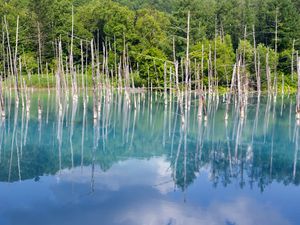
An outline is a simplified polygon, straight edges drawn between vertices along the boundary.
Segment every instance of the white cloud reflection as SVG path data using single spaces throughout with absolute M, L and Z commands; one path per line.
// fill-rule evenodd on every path
M 97 188 L 108 189 L 114 191 L 118 191 L 121 187 L 138 185 L 145 186 L 152 186 L 158 190 L 163 194 L 173 191 L 174 185 L 172 181 L 170 165 L 168 161 L 163 158 L 151 158 L 153 159 L 145 160 L 132 159 L 125 161 L 123 161 L 113 165 L 109 170 L 104 172 L 97 166 L 95 167 L 94 178 L 95 185 Z M 78 183 L 86 183 L 91 182 L 91 167 L 86 167 L 80 168 L 81 167 L 70 170 L 66 169 L 57 174 L 57 176 L 60 181 L 72 181 Z
M 91 168 L 87 167 L 61 171 L 56 177 L 58 179 L 41 179 L 42 186 L 38 187 L 35 183 L 26 182 L 29 191 L 31 185 L 36 188 L 36 194 L 31 192 L 29 197 L 24 195 L 23 186 L 16 183 L 15 191 L 20 194 L 18 202 L 22 201 L 23 207 L 18 207 L 17 204 L 12 204 L 4 209 L 0 210 L 0 216 L 6 219 L 7 224 L 28 225 L 42 224 L 47 225 L 160 225 L 217 225 L 222 224 L 229 225 L 233 224 L 238 225 L 268 224 L 277 225 L 290 225 L 289 221 L 270 205 L 260 202 L 249 197 L 245 197 L 233 194 L 233 198 L 227 201 L 218 197 L 206 203 L 202 202 L 200 197 L 196 201 L 184 203 L 182 198 L 174 197 L 172 182 L 168 182 L 171 178 L 170 166 L 164 158 L 154 158 L 149 160 L 129 160 L 113 165 L 107 172 L 102 172 L 98 166 L 95 170 L 95 185 L 93 194 L 88 192 L 91 180 Z M 0 197 L 9 202 L 9 195 L 0 195 Z M 211 190 L 205 191 L 211 194 Z
M 246 198 L 238 198 L 234 201 L 225 203 L 217 202 L 212 203 L 208 208 L 191 206 L 184 203 L 173 203 L 165 201 L 156 201 L 139 206 L 141 207 L 128 209 L 118 216 L 118 223 L 126 222 L 133 225 L 145 225 L 168 224 L 209 225 L 229 224 L 246 225 L 262 224 L 283 225 L 291 224 L 269 206 L 257 204 L 258 203 Z

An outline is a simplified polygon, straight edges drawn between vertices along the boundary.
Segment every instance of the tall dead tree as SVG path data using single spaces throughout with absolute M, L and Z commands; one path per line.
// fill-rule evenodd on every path
M 17 68 L 16 55 L 13 58 L 12 54 L 12 50 L 11 48 L 9 34 L 8 25 L 5 15 L 4 18 L 4 22 L 7 36 L 6 39 L 7 39 L 8 51 L 7 56 L 8 54 L 8 63 L 10 67 L 10 73 L 12 77 L 13 75 L 15 82 L 14 81 L 15 91 L 15 99 L 17 104 L 19 101 L 19 92 L 17 78 L 17 72 L 18 74 Z M 15 51 L 17 52 L 18 42 L 18 30 L 19 16 L 17 20 L 16 38 L 16 47 Z
M 97 110 L 96 103 L 97 99 L 96 98 L 96 83 L 95 70 L 94 59 L 95 61 L 94 54 L 94 40 L 91 40 L 90 44 L 91 46 L 91 59 L 92 63 L 91 61 L 92 67 L 92 74 L 93 90 L 93 118 L 96 119 L 97 119 L 97 113 L 96 108 Z
M 84 60 L 83 47 L 83 43 L 81 39 L 80 43 L 81 55 L 81 76 L 82 80 L 81 78 L 82 86 L 82 92 L 84 107 L 85 109 L 86 103 L 85 88 L 84 70 Z
M 167 82 L 166 78 L 167 74 L 167 66 L 165 61 L 164 66 L 164 97 L 165 105 L 167 105 Z
M 236 74 L 237 64 L 234 64 L 232 76 L 231 81 L 230 90 L 227 98 L 226 105 L 225 116 L 225 120 L 229 119 L 228 118 L 228 115 L 229 107 L 231 99 L 231 95 L 233 94 L 233 89 L 235 85 L 236 81 Z
M 242 84 L 243 92 L 246 93 L 248 92 L 248 87 L 249 81 L 246 69 L 246 48 L 247 32 L 247 27 L 245 24 L 244 31 L 244 45 L 242 59 L 242 74 L 241 81 L 243 85 Z
M 212 92 L 212 58 L 211 45 L 209 45 L 209 51 L 208 66 L 208 86 L 209 94 L 213 93 Z
M 217 16 L 215 19 L 215 33 L 214 48 L 214 86 L 217 90 L 218 87 L 217 74 L 217 39 L 218 35 L 217 24 Z M 215 91 L 217 91 L 216 89 Z
M 296 114 L 296 118 L 299 119 L 300 119 L 300 59 L 297 53 L 297 70 L 298 82 L 297 95 L 297 99 Z
M 273 83 L 274 95 L 276 98 L 277 94 L 277 78 L 278 80 L 277 75 L 277 60 L 278 44 L 278 8 L 276 8 L 276 12 L 275 25 L 275 52 L 276 62 L 274 68 L 274 85 Z
M 38 38 L 38 52 L 39 56 L 38 61 L 38 66 L 39 68 L 38 73 L 41 74 L 43 73 L 42 58 L 42 50 L 41 35 L 41 31 L 40 24 L 41 23 L 37 22 Z
M 3 90 L 2 86 L 3 88 L 2 81 L 2 73 L 0 73 L 1 77 L 0 78 L 0 98 L 1 114 L 2 118 L 6 117 L 5 116 L 5 106 L 3 94 Z
M 254 55 L 254 61 L 255 73 L 257 84 L 257 91 L 260 96 L 261 88 L 261 84 L 259 70 L 258 66 L 257 53 L 256 39 L 255 34 L 255 27 L 253 24 L 253 39 Z
M 293 82 L 294 79 L 294 61 L 295 47 L 295 39 L 293 39 L 292 49 L 291 64 L 291 78 Z
M 266 56 L 266 73 L 267 81 L 268 95 L 271 94 L 271 75 L 269 63 L 269 51 L 268 49 Z
M 19 17 L 18 15 L 17 20 L 16 34 L 15 47 L 14 64 L 14 68 L 15 80 L 17 91 L 18 99 L 19 97 L 19 90 L 18 73 L 18 69 L 17 65 L 18 59 L 17 60 L 18 50 L 18 45 L 19 29 Z M 20 75 L 21 77 L 21 74 Z
M 5 35 L 4 26 L 4 22 L 2 18 L 2 50 L 1 48 L 2 52 L 2 59 L 3 73 L 3 77 L 6 77 L 6 64 L 5 59 L 6 61 L 5 57 L 6 53 L 5 46 Z
M 260 55 L 258 52 L 257 57 L 257 88 L 259 95 L 261 92 L 261 64 L 260 59 Z
M 77 87 L 76 73 L 75 72 L 73 58 L 73 54 L 74 36 L 74 8 L 72 5 L 72 23 L 71 40 L 70 57 L 69 56 L 70 71 L 72 82 L 72 91 L 73 99 L 76 100 L 77 100 L 78 96 L 76 95 L 78 94 Z
M 202 44 L 201 59 L 201 90 L 203 93 L 204 79 L 204 45 Z
M 179 73 L 178 75 L 179 71 L 178 72 L 179 68 L 179 64 L 177 59 L 176 58 L 176 54 L 175 41 L 175 37 L 173 37 L 173 60 L 174 66 L 175 72 L 174 70 L 175 76 L 175 78 L 176 88 L 179 93 L 179 77 L 178 79 Z
M 188 11 L 187 26 L 187 39 L 186 54 L 185 71 L 185 84 L 188 85 L 189 77 L 189 52 L 190 36 L 190 11 Z

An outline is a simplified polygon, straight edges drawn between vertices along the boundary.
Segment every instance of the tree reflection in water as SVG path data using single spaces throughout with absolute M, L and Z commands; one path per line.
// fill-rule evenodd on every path
M 291 115 L 295 108 L 295 104 L 292 97 L 285 97 L 280 101 L 275 101 L 269 96 L 265 97 L 251 96 L 247 101 L 247 105 L 244 109 L 245 115 L 239 114 L 239 103 L 237 98 L 233 97 L 231 102 L 225 101 L 222 96 L 210 96 L 196 97 L 187 91 L 178 96 L 172 95 L 167 97 L 159 93 L 131 93 L 127 101 L 125 95 L 108 93 L 104 91 L 98 97 L 97 118 L 93 119 L 93 102 L 80 98 L 74 102 L 64 98 L 56 99 L 45 93 L 33 93 L 30 97 L 30 101 L 25 111 L 20 106 L 10 104 L 7 118 L 1 121 L 0 129 L 0 178 L 2 182 L 31 179 L 48 174 L 59 174 L 62 169 L 81 167 L 91 165 L 91 190 L 93 190 L 95 167 L 100 167 L 103 172 L 109 170 L 115 163 L 129 159 L 149 159 L 155 157 L 165 157 L 170 164 L 171 178 L 176 188 L 185 191 L 189 186 L 202 171 L 208 172 L 212 184 L 216 187 L 220 185 L 227 186 L 237 180 L 241 188 L 256 185 L 263 191 L 265 187 L 273 182 L 280 182 L 286 185 L 299 185 L 300 180 L 298 159 L 299 143 L 299 126 Z M 40 99 L 41 108 L 46 110 L 39 111 L 38 99 Z M 14 102 L 9 99 L 7 103 Z M 166 105 L 166 99 L 170 99 Z

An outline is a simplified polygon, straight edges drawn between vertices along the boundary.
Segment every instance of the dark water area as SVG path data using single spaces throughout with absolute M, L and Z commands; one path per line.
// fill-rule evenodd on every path
M 244 117 L 240 116 L 238 108 L 233 101 L 230 106 L 228 121 L 224 119 L 226 104 L 222 97 L 207 100 L 207 120 L 198 116 L 198 98 L 192 98 L 190 105 L 183 115 L 175 96 L 166 105 L 162 94 L 132 94 L 130 104 L 125 100 L 125 96 L 113 94 L 110 99 L 103 97 L 98 112 L 98 119 L 93 119 L 93 100 L 91 96 L 85 109 L 81 97 L 75 102 L 70 98 L 59 111 L 56 96 L 42 92 L 32 94 L 30 110 L 20 104 L 17 108 L 12 102 L 6 101 L 6 118 L 1 121 L 0 128 L 0 225 L 11 225 L 104 224 L 114 225 L 209 224 L 281 224 L 300 224 L 299 203 L 300 198 L 299 133 L 300 126 L 295 119 L 295 97 L 277 97 L 276 102 L 273 98 L 253 96 L 249 98 Z M 42 113 L 38 114 L 38 97 L 41 101 Z

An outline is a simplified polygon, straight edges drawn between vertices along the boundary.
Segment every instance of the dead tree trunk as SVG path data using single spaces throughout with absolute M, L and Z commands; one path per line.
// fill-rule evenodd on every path
M 82 82 L 81 80 L 82 84 L 82 91 L 83 97 L 84 109 L 86 106 L 86 102 L 85 89 L 84 74 L 84 63 L 83 48 L 83 44 L 81 39 L 80 43 L 81 53 L 81 74 Z
M 5 46 L 5 38 L 4 23 L 2 19 L 2 56 L 3 72 L 3 76 L 5 79 L 6 75 L 6 66 L 5 59 L 6 61 L 5 57 L 6 53 Z
M 42 64 L 42 51 L 41 36 L 40 25 L 38 21 L 37 25 L 38 33 L 38 47 L 39 61 L 38 59 L 39 74 L 40 74 L 44 73 L 41 71 L 43 71 Z
M 253 24 L 253 34 L 254 56 L 254 62 L 255 72 L 257 84 L 257 91 L 259 96 L 261 91 L 260 77 L 258 65 L 259 64 L 257 58 L 260 58 L 258 57 L 257 56 L 257 49 L 256 44 L 255 31 L 255 27 Z
M 217 30 L 217 16 L 215 19 L 215 33 L 214 48 L 214 77 L 213 75 L 214 79 L 214 88 L 215 88 L 217 89 L 213 91 L 217 92 L 218 91 L 218 87 L 217 72 L 217 35 L 218 37 Z
M 5 107 L 3 95 L 2 82 L 2 75 L 1 73 L 0 80 L 0 97 L 1 111 L 1 115 L 3 119 L 5 116 L 5 110 L 4 106 Z
M 176 54 L 175 41 L 175 37 L 173 37 L 173 58 L 174 68 L 175 78 L 176 88 L 179 93 L 179 84 L 178 71 L 179 67 L 178 62 L 176 59 Z
M 295 39 L 293 39 L 292 50 L 291 65 L 291 78 L 293 82 L 294 78 L 294 56 L 295 52 L 294 54 L 295 49 L 294 51 L 295 47 Z
M 15 43 L 15 51 L 14 62 L 14 66 L 15 82 L 15 86 L 17 90 L 17 99 L 19 99 L 20 95 L 19 97 L 19 92 L 18 75 L 17 59 L 18 49 L 18 42 L 19 30 L 18 32 L 19 28 L 19 15 L 17 18 L 16 38 Z
M 274 95 L 275 99 L 274 100 L 276 99 L 277 93 L 277 78 L 278 80 L 277 75 L 277 55 L 278 49 L 277 51 L 278 35 L 278 8 L 276 8 L 276 13 L 275 30 L 275 52 L 276 62 L 274 68 L 274 85 L 273 83 Z
M 202 43 L 201 61 L 201 89 L 203 95 L 204 82 L 203 79 L 204 81 L 204 46 Z
M 8 63 L 10 67 L 10 72 L 11 76 L 14 76 L 16 71 L 17 70 L 15 65 L 14 65 L 13 61 L 15 61 L 12 56 L 12 50 L 11 50 L 9 34 L 7 20 L 6 22 L 6 17 L 4 17 L 4 21 L 7 37 L 8 53 L 7 52 L 8 58 Z M 17 89 L 17 84 L 15 81 L 14 85 L 15 83 L 15 93 L 16 103 L 20 102 L 19 101 Z M 16 82 L 16 77 L 15 80 Z M 18 31 L 18 28 L 17 29 Z M 17 44 L 17 41 L 16 42 Z
M 94 56 L 94 40 L 91 40 L 91 57 L 92 63 L 91 61 L 92 65 L 92 74 L 93 90 L 93 118 L 96 119 L 97 119 L 96 102 L 97 101 L 96 94 L 96 85 L 95 70 L 94 59 L 95 61 Z
M 209 45 L 209 52 L 208 67 L 208 84 L 209 88 L 208 86 L 209 94 L 213 93 L 212 92 L 212 79 L 211 81 L 212 77 L 212 58 L 211 53 L 212 55 L 211 50 L 211 45 Z
M 187 27 L 187 38 L 186 55 L 185 76 L 185 84 L 188 85 L 189 77 L 189 50 L 190 28 L 190 11 L 188 12 Z
M 297 68 L 298 82 L 297 97 L 296 115 L 296 117 L 299 121 L 300 117 L 300 59 L 298 55 L 297 57 Z
M 267 81 L 268 95 L 272 94 L 271 93 L 271 76 L 269 62 L 269 50 L 266 55 L 266 73 Z
M 73 100 L 77 100 L 78 96 L 76 95 L 78 94 L 77 89 L 77 85 L 76 74 L 74 69 L 73 56 L 73 52 L 74 34 L 74 10 L 72 5 L 72 23 L 71 40 L 70 58 L 69 60 L 70 66 L 70 70 L 72 82 L 72 90 Z
M 260 69 L 261 71 L 260 66 L 260 55 L 258 52 L 257 59 L 257 89 L 259 96 L 261 92 L 261 78 Z

